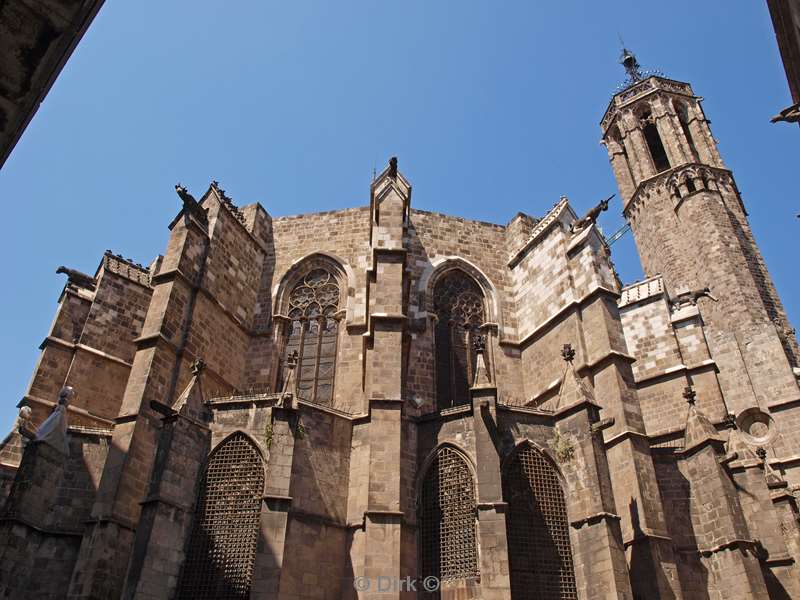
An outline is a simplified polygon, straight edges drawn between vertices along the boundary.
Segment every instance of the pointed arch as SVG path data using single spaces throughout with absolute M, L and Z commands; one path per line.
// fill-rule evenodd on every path
M 507 532 L 512 600 L 577 600 L 577 592 L 569 533 L 569 525 L 561 475 L 548 455 L 528 440 L 523 440 L 504 461 L 502 471 L 503 498 L 508 503 Z
M 481 289 L 486 303 L 486 323 L 495 325 L 502 331 L 502 316 L 497 288 L 481 269 L 471 262 L 461 257 L 455 256 L 442 256 L 434 259 L 427 265 L 420 277 L 418 288 L 420 310 L 429 313 L 433 313 L 433 290 L 438 280 L 452 270 L 458 269 L 469 275 Z
M 476 502 L 474 473 L 465 453 L 453 445 L 443 444 L 436 448 L 429 456 L 418 485 L 417 523 L 418 527 L 418 549 L 421 578 L 432 576 L 448 587 L 475 580 L 479 576 L 476 522 Z M 439 598 L 438 593 L 426 597 Z
M 662 172 L 671 168 L 670 162 L 653 114 L 651 105 L 647 103 L 643 103 L 643 105 L 637 109 L 636 115 L 640 121 L 643 135 L 656 173 Z
M 437 404 L 439 410 L 469 403 L 469 389 L 473 381 L 476 363 L 474 344 L 489 321 L 487 316 L 492 305 L 491 297 L 487 297 L 486 290 L 494 289 L 484 275 L 473 266 L 458 258 L 441 261 L 424 282 L 427 288 L 425 295 L 427 313 L 433 315 L 435 370 L 435 381 Z
M 260 528 L 260 518 L 265 479 L 263 455 L 258 445 L 243 432 L 237 431 L 228 436 L 210 453 L 198 488 L 192 531 L 189 538 L 185 561 L 176 598 L 180 600 L 230 599 L 236 600 L 249 598 L 253 574 L 253 567 Z
M 690 152 L 689 160 L 695 162 L 700 162 L 700 159 L 696 144 L 690 126 L 690 122 L 692 119 L 688 104 L 684 101 L 677 101 L 675 104 L 676 113 Z
M 345 314 L 344 308 L 353 288 L 349 280 L 352 275 L 343 264 L 329 254 L 317 252 L 293 264 L 282 279 L 276 291 L 276 317 L 281 324 L 276 329 L 282 357 L 279 390 L 285 385 L 283 380 L 288 374 L 286 366 L 290 356 L 297 356 L 293 393 L 302 400 L 325 405 L 332 405 L 340 324 Z
M 340 309 L 345 309 L 350 312 L 350 300 L 355 292 L 356 284 L 354 272 L 350 266 L 341 258 L 335 254 L 323 251 L 315 251 L 304 256 L 292 262 L 292 263 L 278 280 L 273 290 L 274 305 L 273 306 L 273 315 L 287 315 L 289 302 L 288 297 L 293 287 L 304 274 L 316 267 L 327 269 L 335 273 L 341 289 L 340 303 Z

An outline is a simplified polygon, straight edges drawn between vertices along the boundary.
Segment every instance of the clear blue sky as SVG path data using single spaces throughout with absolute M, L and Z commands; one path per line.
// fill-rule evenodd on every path
M 10 428 L 51 321 L 64 278 L 53 271 L 61 264 L 93 274 L 106 247 L 145 264 L 164 249 L 168 224 L 180 205 L 172 187 L 180 180 L 198 195 L 216 178 L 238 205 L 259 201 L 275 216 L 367 204 L 370 174 L 394 154 L 414 187 L 413 206 L 504 224 L 519 210 L 540 216 L 564 193 L 580 212 L 616 190 L 597 126 L 610 96 L 624 76 L 618 64 L 619 32 L 645 68 L 658 68 L 670 77 L 690 82 L 702 97 L 725 162 L 735 173 L 759 244 L 794 324 L 800 325 L 797 271 L 800 200 L 797 195 L 799 128 L 769 123 L 769 118 L 791 102 L 765 2 L 728 0 L 508 2 L 381 1 L 343 2 L 169 2 L 108 0 L 0 173 L 5 226 L 0 241 L 6 290 L 0 297 L 3 341 L 0 345 L 0 430 Z M 615 262 L 626 284 L 641 275 L 631 236 L 613 246 Z M 607 234 L 622 224 L 618 203 L 600 219 Z

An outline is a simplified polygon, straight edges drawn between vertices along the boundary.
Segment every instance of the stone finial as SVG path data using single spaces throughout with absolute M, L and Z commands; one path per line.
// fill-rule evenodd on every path
M 682 395 L 688 404 L 693 407 L 696 402 L 696 393 L 692 386 L 686 386 Z
M 735 415 L 732 413 L 727 413 L 724 417 L 722 422 L 725 427 L 729 429 L 737 429 Z
M 709 441 L 715 441 L 723 444 L 724 439 L 720 436 L 716 429 L 708 419 L 696 406 L 696 393 L 691 385 L 684 388 L 683 397 L 689 405 L 684 438 L 684 450 L 688 450 Z
M 768 455 L 766 448 L 762 447 L 758 447 L 756 450 L 756 454 L 762 462 L 764 470 L 764 476 L 769 487 L 778 487 L 785 486 L 786 483 L 782 476 L 770 465 L 767 457 Z
M 575 357 L 576 353 L 574 349 L 571 344 L 568 343 L 563 345 L 561 352 L 561 355 L 564 360 L 569 363 L 572 363 Z
M 392 179 L 396 179 L 398 172 L 398 160 L 396 156 L 392 156 L 389 161 L 389 169 L 388 174 Z
M 199 376 L 201 372 L 206 368 L 206 364 L 201 358 L 197 358 L 191 365 L 191 370 L 194 376 Z
M 550 410 L 557 410 L 574 404 L 586 400 L 594 402 L 594 395 L 592 389 L 583 383 L 581 378 L 575 370 L 573 363 L 576 355 L 576 351 L 571 344 L 567 343 L 562 346 L 561 355 L 563 359 L 566 363 L 561 383 L 556 397 L 548 401 L 544 406 Z
M 491 382 L 488 372 L 484 355 L 486 344 L 484 335 L 476 334 L 473 340 L 473 348 L 476 354 L 476 363 L 473 381 L 473 387 L 478 386 L 488 386 Z

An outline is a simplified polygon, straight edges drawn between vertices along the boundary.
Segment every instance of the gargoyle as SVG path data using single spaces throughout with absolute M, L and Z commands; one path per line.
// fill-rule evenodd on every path
M 592 225 L 595 224 L 601 212 L 608 210 L 609 201 L 616 195 L 613 194 L 594 207 L 589 210 L 584 217 L 574 222 L 570 227 L 571 233 L 576 233 L 583 230 Z
M 176 192 L 183 202 L 183 213 L 192 214 L 202 222 L 205 223 L 207 220 L 207 216 L 205 211 L 196 200 L 193 196 L 185 187 L 178 183 L 175 187 Z
M 88 275 L 79 271 L 62 266 L 59 266 L 56 272 L 58 274 L 66 274 L 68 278 L 67 284 L 71 286 L 92 290 L 95 290 L 95 279 Z
M 175 187 L 176 192 L 184 203 L 184 207 L 195 206 L 197 203 L 196 199 L 191 195 L 185 187 L 178 183 Z
M 800 121 L 800 103 L 797 103 L 781 111 L 781 112 L 770 119 L 771 123 L 784 122 L 795 123 Z
M 710 288 L 706 287 L 696 290 L 692 290 L 678 294 L 678 295 L 671 299 L 671 303 L 676 310 L 689 305 L 696 306 L 698 301 L 701 297 L 707 297 L 713 301 L 718 303 L 718 299 L 711 294 Z

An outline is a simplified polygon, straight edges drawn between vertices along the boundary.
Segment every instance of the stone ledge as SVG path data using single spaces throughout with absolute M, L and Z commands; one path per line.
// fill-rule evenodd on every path
M 12 513 L 7 513 L 7 514 L 0 516 L 0 523 L 12 523 L 22 525 L 40 533 L 46 535 L 51 535 L 73 537 L 82 537 L 84 533 L 83 531 L 53 528 L 39 526 L 27 520 Z
M 613 513 L 605 512 L 602 511 L 570 522 L 571 526 L 576 529 L 580 529 L 585 525 L 591 526 L 604 521 L 620 521 L 621 517 Z
M 74 350 L 80 350 L 85 351 L 95 356 L 97 356 L 126 367 L 130 369 L 132 364 L 123 359 L 104 352 L 87 345 L 79 343 L 74 343 L 52 336 L 47 336 L 40 345 L 38 349 L 42 350 L 46 347 L 48 343 L 52 343 Z

